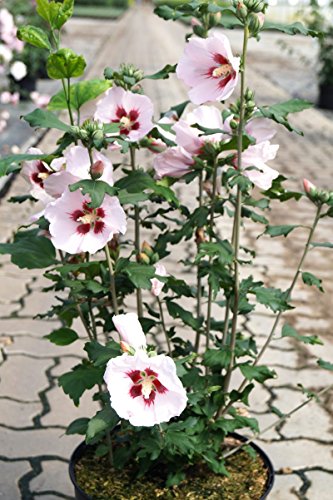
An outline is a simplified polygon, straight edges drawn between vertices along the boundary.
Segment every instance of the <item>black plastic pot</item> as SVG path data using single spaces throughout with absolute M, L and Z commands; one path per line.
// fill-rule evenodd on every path
M 74 486 L 76 500 L 95 500 L 83 491 L 78 485 L 76 481 L 75 474 L 75 465 L 90 447 L 83 442 L 75 449 L 71 457 L 69 465 L 69 472 L 70 478 Z M 265 467 L 267 468 L 268 476 L 264 493 L 259 500 L 265 500 L 268 496 L 272 489 L 274 483 L 274 479 L 275 475 L 273 466 L 270 460 L 264 451 L 260 447 L 253 443 L 250 445 L 263 460 Z M 244 442 L 246 438 L 236 433 L 231 433 L 230 436 Z
M 318 106 L 323 109 L 326 109 L 333 110 L 333 85 L 329 85 L 321 84 L 319 87 L 319 97 Z

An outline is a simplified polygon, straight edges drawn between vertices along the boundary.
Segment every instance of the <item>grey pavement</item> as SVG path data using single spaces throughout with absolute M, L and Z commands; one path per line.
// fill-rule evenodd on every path
M 81 358 L 84 334 L 81 328 L 82 340 L 69 347 L 54 347 L 42 338 L 57 326 L 56 322 L 32 319 L 35 314 L 45 311 L 54 301 L 53 295 L 40 293 L 45 283 L 41 272 L 17 270 L 4 255 L 0 260 L 0 497 L 5 500 L 73 498 L 73 491 L 67 475 L 68 457 L 80 438 L 63 436 L 69 422 L 81 416 L 93 415 L 96 409 L 86 393 L 79 408 L 75 408 L 57 385 L 56 377 L 68 370 Z M 294 302 L 300 309 L 288 313 L 288 321 L 302 334 L 317 334 L 326 344 L 311 349 L 290 339 L 275 340 L 263 361 L 276 368 L 280 376 L 254 392 L 252 398 L 253 413 L 263 428 L 275 419 L 270 410 L 274 406 L 287 412 L 304 399 L 296 385 L 301 382 L 307 389 L 318 390 L 333 382 L 331 373 L 319 370 L 315 362 L 318 357 L 333 361 L 333 307 L 333 255 L 328 249 L 315 249 L 308 259 L 304 267 L 324 280 L 325 296 L 299 282 L 294 295 Z M 260 443 L 270 456 L 277 472 L 277 480 L 269 500 L 328 500 L 332 499 L 333 479 L 332 393 L 318 404 L 312 403 L 283 425 L 264 435 Z M 131 62 L 150 72 L 160 69 L 167 63 L 175 63 L 181 54 L 186 28 L 180 24 L 159 20 L 147 9 L 131 10 L 118 22 L 74 19 L 69 23 L 66 36 L 69 45 L 90 59 L 89 76 L 101 76 L 105 66 L 117 67 L 120 62 Z M 301 178 L 307 177 L 323 187 L 332 187 L 333 128 L 332 115 L 311 109 L 293 118 L 294 123 L 305 131 L 305 139 L 279 129 L 277 140 L 281 149 L 273 167 L 290 176 L 289 187 L 301 189 Z M 248 73 L 248 84 L 255 88 L 261 104 L 298 96 L 316 99 L 313 66 L 305 64 L 300 56 L 281 53 L 277 41 L 286 37 L 270 33 L 264 35 L 256 53 L 255 42 L 251 43 L 249 59 L 252 65 Z M 306 236 L 304 229 L 297 230 L 293 239 L 256 238 L 261 228 L 246 220 L 242 244 L 253 243 L 258 254 L 254 277 L 263 279 L 267 285 L 285 287 L 289 285 Z M 147 82 L 145 89 L 156 105 L 156 115 L 186 98 L 185 87 L 175 78 L 165 81 Z M 289 207 L 275 203 L 274 212 L 268 216 L 273 224 L 284 224 L 288 213 L 288 224 L 309 224 L 313 216 L 313 207 L 305 200 L 298 205 L 291 203 Z M 0 201 L 0 241 L 6 241 L 18 225 L 27 221 L 32 209 Z M 243 324 L 244 331 L 258 334 L 259 343 L 263 343 L 274 320 L 267 310 L 262 308 Z M 294 48 L 314 61 L 316 48 L 311 39 L 289 38 Z M 333 219 L 325 219 L 318 229 L 316 241 L 333 241 Z M 26 183 L 18 176 L 10 187 L 10 196 L 26 193 Z M 49 132 L 39 146 L 42 150 L 51 151 L 55 136 Z M 166 268 L 177 275 L 177 256 L 171 254 L 166 260 Z M 234 31 L 229 34 L 236 51 L 240 46 L 240 32 Z M 190 206 L 195 196 L 193 189 L 187 187 L 184 195 Z M 143 156 L 142 162 L 150 160 Z

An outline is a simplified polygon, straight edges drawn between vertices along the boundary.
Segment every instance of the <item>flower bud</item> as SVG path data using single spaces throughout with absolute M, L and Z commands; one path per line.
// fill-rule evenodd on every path
M 197 26 L 202 26 L 202 24 L 197 18 L 193 17 L 191 19 L 191 25 L 192 27 Z
M 95 162 L 90 169 L 90 173 L 93 180 L 97 180 L 98 179 L 103 175 L 104 169 L 104 163 L 100 160 L 99 160 Z
M 139 263 L 146 264 L 150 265 L 150 260 L 149 256 L 142 252 L 140 252 L 137 256 L 137 260 Z
M 126 342 L 121 340 L 120 343 L 120 347 L 123 352 L 128 354 L 133 355 L 135 354 L 135 349 L 134 349 Z
M 252 36 L 256 36 L 260 30 L 262 26 L 261 22 L 256 13 L 250 13 L 248 17 L 248 24 L 249 30 Z
M 149 244 L 149 243 L 145 241 L 142 243 L 141 250 L 141 251 L 149 257 L 152 257 L 153 253 L 154 255 L 154 251 L 153 249 Z
M 307 197 L 316 205 L 320 205 L 324 203 L 328 203 L 329 202 L 331 197 L 331 193 L 325 190 L 321 190 L 319 189 L 307 179 L 304 179 L 303 182 L 304 190 L 306 194 Z
M 196 230 L 195 237 L 195 241 L 197 245 L 200 245 L 202 243 L 206 242 L 207 240 L 204 229 L 202 228 L 197 228 Z
M 246 20 L 248 14 L 248 10 L 246 6 L 243 2 L 239 1 L 236 6 L 237 16 L 238 18 L 242 20 Z
M 232 130 L 237 130 L 239 125 L 238 121 L 234 119 L 233 118 L 230 122 L 230 126 Z

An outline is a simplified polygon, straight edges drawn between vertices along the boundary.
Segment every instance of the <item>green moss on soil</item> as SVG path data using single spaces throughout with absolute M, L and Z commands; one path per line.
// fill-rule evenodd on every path
M 92 452 L 79 461 L 75 469 L 77 481 L 82 490 L 96 500 L 153 500 L 157 499 L 168 500 L 176 499 L 199 500 L 258 500 L 264 492 L 267 479 L 267 471 L 260 456 L 250 457 L 248 453 L 242 451 L 229 458 L 226 463 L 230 476 L 228 477 L 214 474 L 205 465 L 188 468 L 186 480 L 176 487 L 165 488 L 162 477 L 145 477 L 134 480 L 129 470 L 111 471 L 107 458 L 95 458 Z

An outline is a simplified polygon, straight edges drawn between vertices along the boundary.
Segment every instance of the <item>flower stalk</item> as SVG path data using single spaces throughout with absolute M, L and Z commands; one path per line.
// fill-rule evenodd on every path
M 136 204 L 134 207 L 134 213 L 135 235 L 135 249 L 136 255 L 137 257 L 140 253 L 140 210 Z M 136 290 L 137 306 L 138 317 L 143 317 L 142 289 L 138 287 Z M 135 147 L 131 145 L 130 150 L 131 166 L 133 171 L 137 170 L 136 169 L 135 151 Z
M 230 384 L 231 376 L 234 365 L 235 357 L 235 351 L 237 331 L 239 297 L 239 264 L 238 260 L 239 256 L 240 240 L 241 215 L 242 203 L 242 194 L 240 186 L 238 184 L 237 190 L 233 232 L 234 260 L 234 300 L 232 310 L 233 315 L 232 320 L 230 346 L 230 362 L 225 375 L 224 382 L 224 392 L 227 392 Z M 240 111 L 237 142 L 237 168 L 240 173 L 242 170 L 243 135 L 245 124 L 245 71 L 246 65 L 247 47 L 249 36 L 249 30 L 246 21 L 244 27 L 242 58 L 241 79 L 240 102 Z
M 114 314 L 118 316 L 118 307 L 117 296 L 115 280 L 114 271 L 111 257 L 110 252 L 108 245 L 105 245 L 105 251 L 109 269 L 110 283 L 110 288 L 112 300 Z

